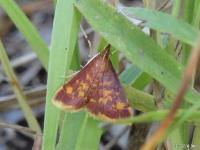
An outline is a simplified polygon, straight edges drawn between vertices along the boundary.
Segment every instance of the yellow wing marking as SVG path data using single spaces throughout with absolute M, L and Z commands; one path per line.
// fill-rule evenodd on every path
M 67 86 L 66 89 L 66 94 L 72 94 L 73 88 L 71 86 Z

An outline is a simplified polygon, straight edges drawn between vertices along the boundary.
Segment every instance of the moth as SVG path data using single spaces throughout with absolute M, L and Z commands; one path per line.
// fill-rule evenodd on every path
M 109 57 L 110 53 L 110 45 L 108 45 L 103 51 L 92 58 L 74 77 L 59 88 L 56 92 L 53 98 L 53 104 L 54 104 L 61 109 L 74 112 L 74 111 L 78 111 L 82 109 L 82 108 L 86 108 L 90 115 L 96 118 L 104 121 L 113 122 L 119 119 L 127 118 L 133 116 L 133 111 L 129 104 L 127 99 L 125 96 L 122 86 L 121 86 L 117 75 L 113 67 Z

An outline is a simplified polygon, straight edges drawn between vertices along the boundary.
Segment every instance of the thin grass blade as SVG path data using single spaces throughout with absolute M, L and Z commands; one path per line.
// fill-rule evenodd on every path
M 24 115 L 27 122 L 30 127 L 31 128 L 36 131 L 36 132 L 41 133 L 41 129 L 32 111 L 30 106 L 28 105 L 27 100 L 24 94 L 23 93 L 22 87 L 21 87 L 15 74 L 13 69 L 12 68 L 10 64 L 9 59 L 7 55 L 4 47 L 1 41 L 0 42 L 0 59 L 5 72 L 11 84 L 13 90 L 16 96 L 21 109 L 22 109 Z
M 55 148 L 57 136 L 57 132 L 59 123 L 60 114 L 60 110 L 55 107 L 52 103 L 52 97 L 58 87 L 65 83 L 65 79 L 62 77 L 65 76 L 70 68 L 71 63 L 76 43 L 77 38 L 77 34 L 71 34 L 73 33 L 77 33 L 78 31 L 77 25 L 79 25 L 80 17 L 80 15 L 76 15 L 75 19 L 73 16 L 75 12 L 73 7 L 70 7 L 73 5 L 73 1 L 71 1 L 59 0 L 56 5 L 55 15 L 54 19 L 51 46 L 49 65 L 48 73 L 47 94 L 46 100 L 45 117 L 44 131 L 43 142 L 43 150 L 54 150 Z M 71 30 L 73 25 L 77 26 Z
M 134 17 L 145 21 L 145 25 L 158 31 L 166 33 L 169 33 L 176 38 L 188 44 L 193 45 L 194 45 L 199 32 L 199 31 L 192 26 L 182 20 L 178 20 L 178 19 L 168 14 L 157 11 L 144 8 L 123 8 L 122 12 L 128 16 L 130 17 Z

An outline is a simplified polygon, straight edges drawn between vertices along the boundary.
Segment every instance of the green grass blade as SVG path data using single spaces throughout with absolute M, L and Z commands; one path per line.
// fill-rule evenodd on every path
M 94 119 L 89 117 L 83 112 L 77 112 L 79 113 L 75 113 L 72 115 L 68 115 L 65 119 L 63 124 L 65 125 L 62 127 L 60 139 L 58 145 L 57 150 L 70 149 L 77 150 L 88 149 L 97 150 L 99 146 L 100 136 L 101 138 L 102 131 L 99 127 L 99 121 L 95 120 Z
M 46 70 L 47 70 L 48 65 L 48 61 L 49 53 L 47 45 L 44 42 L 35 28 L 22 11 L 13 0 L 0 0 L 0 5 L 12 20 L 16 26 L 20 31 L 23 35 L 29 44 L 32 49 L 37 55 L 40 61 Z
M 119 69 L 119 62 L 120 64 L 119 59 L 119 52 L 117 51 L 112 47 L 111 48 L 111 54 L 110 59 L 115 70 L 118 71 Z
M 183 21 L 179 20 L 176 18 L 165 13 L 159 12 L 159 11 L 141 8 L 124 8 L 122 11 L 127 15 L 131 17 L 135 17 L 142 20 L 145 20 L 145 25 L 161 32 L 169 33 L 173 36 L 179 40 L 180 40 L 191 45 L 195 45 L 194 44 L 198 35 L 199 31 L 197 30 L 192 26 Z
M 144 89 L 147 84 L 150 83 L 150 82 L 152 79 L 147 73 L 143 72 L 138 76 L 137 77 L 135 81 L 132 85 L 132 87 L 134 87 L 138 89 Z
M 192 24 L 193 24 L 195 28 L 196 26 L 197 30 L 199 28 L 200 18 L 200 2 L 199 1 L 195 1 L 194 5 L 193 18 Z
M 67 114 L 65 117 L 62 128 L 60 138 L 58 145 L 57 150 L 70 149 L 78 150 L 85 149 L 91 149 L 97 150 L 99 145 L 100 138 L 102 133 L 102 131 L 99 127 L 99 121 L 93 119 L 89 117 L 83 112 L 78 112 L 80 113 Z
M 56 149 L 58 150 L 71 149 L 75 149 L 76 142 L 78 138 L 77 138 L 79 134 L 81 129 L 80 128 L 80 124 L 84 124 L 83 123 L 85 119 L 85 113 L 83 112 L 77 112 L 79 113 L 75 113 L 72 115 L 68 115 L 65 117 L 63 125 L 65 125 L 62 128 L 60 137 L 58 145 Z M 74 130 L 75 129 L 77 130 Z
M 188 135 L 189 133 L 188 122 L 185 122 L 182 124 L 177 128 L 173 129 L 173 130 L 169 135 L 168 140 L 170 141 L 171 145 L 177 145 L 177 143 L 181 145 L 187 144 L 188 142 L 189 137 Z
M 133 88 L 133 87 L 125 85 L 123 85 L 123 87 L 127 96 L 132 107 L 143 112 L 146 112 L 156 110 L 156 106 L 155 105 L 153 96 L 144 92 L 141 91 Z
M 78 41 L 76 44 L 76 45 L 73 55 L 72 61 L 70 67 L 70 69 L 74 71 L 75 70 L 81 69 L 80 68 L 80 57 L 78 45 Z
M 134 88 L 132 86 L 128 85 L 123 85 L 124 90 L 129 101 L 131 106 L 135 109 L 140 110 L 142 112 L 147 112 L 157 110 L 157 109 L 154 98 L 153 96 L 149 94 Z M 171 106 L 172 100 L 168 98 L 170 97 L 167 97 L 167 95 L 163 101 L 163 105 L 164 109 L 168 109 Z
M 13 90 L 16 96 L 19 103 L 20 107 L 22 110 L 26 120 L 30 128 L 31 128 L 36 131 L 36 132 L 41 133 L 41 130 L 39 125 L 32 111 L 30 106 L 28 105 L 27 100 L 24 94 L 19 82 L 18 81 L 13 69 L 12 68 L 9 62 L 9 59 L 7 55 L 3 45 L 0 39 L 0 58 L 2 65 L 9 80 L 11 84 Z
M 184 11 L 183 12 L 184 20 L 190 24 L 192 23 L 193 17 L 194 13 L 193 15 L 194 11 L 193 13 L 195 7 L 194 3 L 195 5 L 195 0 L 191 0 L 189 1 L 185 1 L 183 8 Z
M 121 82 L 125 84 L 131 85 L 135 88 L 139 89 L 143 89 L 149 82 L 151 79 L 151 77 L 147 74 L 143 72 L 137 67 L 133 65 L 131 65 L 126 68 L 128 69 L 126 69 L 121 73 L 119 77 Z
M 172 12 L 172 16 L 177 17 L 178 17 L 180 11 L 181 1 L 182 0 L 174 0 L 173 5 Z
M 183 20 L 189 24 L 193 23 L 192 22 L 193 17 L 194 13 L 193 10 L 194 12 L 194 0 L 189 0 L 191 1 L 187 1 L 183 4 L 182 8 L 183 6 L 183 17 L 182 15 Z M 184 64 L 186 64 L 189 57 L 191 50 L 190 52 L 191 46 L 186 43 L 185 42 L 182 46 L 181 60 L 182 64 L 186 65 Z
M 98 150 L 99 148 L 100 138 L 102 134 L 102 129 L 100 129 L 99 125 L 99 121 L 92 119 L 94 118 L 88 117 L 87 114 L 83 125 L 82 126 L 81 130 L 80 131 L 79 138 L 76 140 L 78 140 L 76 145 L 75 150 L 84 150 L 82 149 L 91 150 Z
M 77 38 L 77 34 L 72 35 L 72 33 L 77 33 L 78 28 L 73 28 L 73 25 L 79 25 L 80 17 L 79 15 L 76 15 L 77 19 L 72 16 L 75 15 L 74 8 L 70 6 L 72 5 L 73 1 L 58 0 L 56 7 L 55 16 L 53 26 L 53 28 L 51 46 L 48 75 L 47 93 L 45 115 L 44 133 L 43 140 L 43 150 L 54 150 L 56 142 L 57 132 L 59 121 L 60 110 L 53 106 L 51 101 L 56 89 L 60 86 L 65 82 L 65 79 L 62 77 L 66 75 L 66 74 L 70 67 L 71 61 L 74 51 L 76 43 Z
M 196 146 L 196 148 L 198 144 L 199 146 L 200 142 L 199 143 L 200 136 L 200 125 L 199 127 L 200 123 L 197 123 L 194 131 L 195 131 L 193 135 L 193 137 L 192 144 Z
M 138 77 L 142 74 L 142 71 L 137 67 L 133 65 L 129 65 L 120 75 L 119 78 L 121 82 L 128 85 L 132 85 L 135 81 L 137 78 Z
M 147 112 L 138 116 L 135 116 L 131 118 L 119 120 L 115 123 L 121 124 L 125 124 L 138 123 L 151 122 L 156 121 L 160 121 L 164 119 L 169 112 L 169 110 L 156 110 L 158 111 L 148 112 Z M 185 122 L 190 123 L 196 124 L 200 122 L 200 121 L 199 117 L 200 113 L 199 111 L 194 111 L 196 112 L 191 112 L 191 114 L 189 118 L 187 119 L 189 120 L 185 120 Z M 175 117 L 175 120 L 178 120 L 183 114 L 187 112 L 187 110 L 180 109 L 177 113 Z

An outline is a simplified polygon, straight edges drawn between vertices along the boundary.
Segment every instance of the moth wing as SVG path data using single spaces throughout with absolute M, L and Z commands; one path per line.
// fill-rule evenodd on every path
M 103 65 L 105 65 L 102 73 L 99 73 L 99 77 L 95 79 L 98 81 L 93 83 L 98 84 L 94 87 L 93 85 L 93 91 L 88 94 L 89 101 L 86 106 L 87 110 L 89 111 L 91 115 L 100 119 L 113 122 L 118 119 L 120 119 L 130 117 L 133 115 L 133 111 L 129 104 L 127 99 L 126 98 L 123 90 L 120 84 L 119 80 L 109 59 L 103 63 L 107 63 Z
M 100 54 L 97 54 L 92 60 L 86 64 L 80 72 L 79 72 L 70 80 L 57 90 L 54 96 L 53 97 L 53 104 L 54 104 L 58 107 L 64 110 L 78 111 L 80 109 L 88 102 L 88 92 L 91 87 L 90 85 L 93 80 L 97 70 L 98 70 L 98 65 L 96 65 L 100 60 Z

